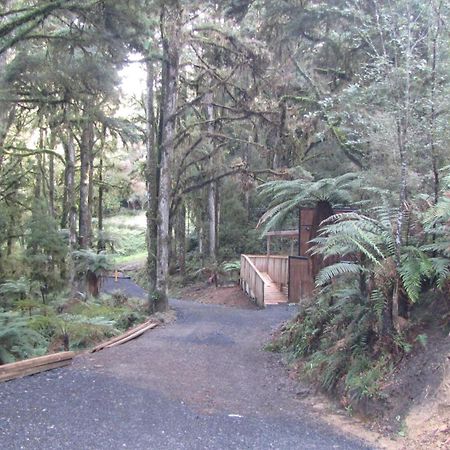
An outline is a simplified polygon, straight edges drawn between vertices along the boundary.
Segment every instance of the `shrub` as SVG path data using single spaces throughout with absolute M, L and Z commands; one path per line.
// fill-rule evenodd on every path
M 0 364 L 10 363 L 17 360 L 41 355 L 45 353 L 47 349 L 48 342 L 40 333 L 29 327 L 28 319 L 15 312 L 0 312 Z

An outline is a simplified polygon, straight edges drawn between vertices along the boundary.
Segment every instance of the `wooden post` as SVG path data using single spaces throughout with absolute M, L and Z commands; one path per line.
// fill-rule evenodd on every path
M 267 255 L 270 255 L 271 237 L 270 235 L 267 235 Z
M 298 256 L 301 256 L 301 229 L 302 225 L 301 214 L 301 208 L 299 208 L 299 216 L 298 233 Z

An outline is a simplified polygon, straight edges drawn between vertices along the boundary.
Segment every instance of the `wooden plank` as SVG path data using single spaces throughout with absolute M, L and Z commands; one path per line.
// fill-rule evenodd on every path
M 288 237 L 297 238 L 298 236 L 298 230 L 282 230 L 280 231 L 270 231 L 266 233 L 266 236 L 269 237 Z
M 261 272 L 255 264 L 257 261 L 253 260 L 247 255 L 241 255 L 241 269 L 240 274 L 241 280 L 241 284 L 245 293 L 256 300 L 257 305 L 263 307 L 264 305 L 264 281 L 261 276 Z M 266 256 L 260 256 L 258 261 L 264 263 Z
M 70 351 L 68 352 L 62 352 L 49 355 L 45 355 L 40 357 L 31 358 L 26 360 L 21 361 L 7 364 L 0 366 L 0 376 L 9 373 L 24 371 L 31 368 L 42 366 L 66 360 L 71 360 L 77 353 Z
M 111 348 L 116 346 L 121 345 L 127 342 L 140 336 L 147 331 L 154 328 L 159 325 L 156 323 L 152 323 L 147 326 L 139 330 L 132 334 L 127 336 L 120 340 L 112 343 L 106 346 L 105 348 Z
M 46 371 L 52 370 L 56 368 L 64 367 L 69 365 L 72 363 L 72 359 L 66 359 L 68 360 L 63 360 L 50 363 L 33 367 L 29 367 L 25 369 L 8 372 L 3 373 L 0 377 L 0 382 L 8 381 L 13 379 L 20 378 L 31 375 Z
M 155 323 L 153 319 L 151 319 L 133 328 L 118 336 L 116 336 L 107 341 L 101 343 L 97 345 L 97 346 L 90 350 L 91 353 L 93 353 L 103 349 L 104 348 L 129 336 L 152 323 Z

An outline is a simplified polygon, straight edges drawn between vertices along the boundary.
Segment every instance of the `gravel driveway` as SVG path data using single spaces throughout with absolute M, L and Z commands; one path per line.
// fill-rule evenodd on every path
M 370 448 L 356 440 L 341 435 L 308 414 L 296 396 L 297 385 L 287 377 L 285 370 L 279 362 L 279 356 L 266 352 L 262 348 L 273 328 L 293 313 L 286 307 L 274 307 L 259 311 L 246 310 L 174 300 L 171 305 L 177 310 L 178 322 L 149 332 L 140 338 L 121 346 L 76 358 L 71 367 L 0 384 L 0 445 L 2 449 L 175 449 L 359 449 Z

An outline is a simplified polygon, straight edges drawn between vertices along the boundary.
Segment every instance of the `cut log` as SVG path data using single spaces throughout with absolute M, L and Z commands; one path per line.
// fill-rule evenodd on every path
M 90 350 L 91 353 L 93 353 L 103 349 L 116 342 L 120 341 L 125 338 L 148 326 L 148 325 L 153 324 L 158 325 L 153 320 L 149 320 L 133 328 L 122 334 L 102 343 Z
M 56 362 L 38 366 L 32 367 L 18 371 L 7 373 L 0 375 L 0 382 L 8 381 L 13 379 L 20 378 L 42 372 L 48 371 L 57 368 L 63 367 L 71 364 L 72 360 L 64 360 Z
M 129 341 L 138 337 L 147 331 L 154 328 L 159 324 L 155 323 L 152 323 L 145 327 L 140 329 L 141 330 L 136 331 L 132 334 L 127 336 L 120 340 L 110 344 L 105 347 L 107 348 L 111 348 L 116 346 L 121 345 Z
M 0 375 L 7 373 L 20 371 L 32 367 L 36 367 L 45 365 L 50 364 L 56 362 L 67 360 L 71 360 L 77 353 L 71 351 L 69 352 L 62 352 L 29 359 L 0 366 Z
M 71 364 L 73 357 L 77 354 L 74 352 L 63 352 L 34 358 L 26 360 L 8 364 L 0 366 L 0 382 L 5 381 L 53 369 Z

